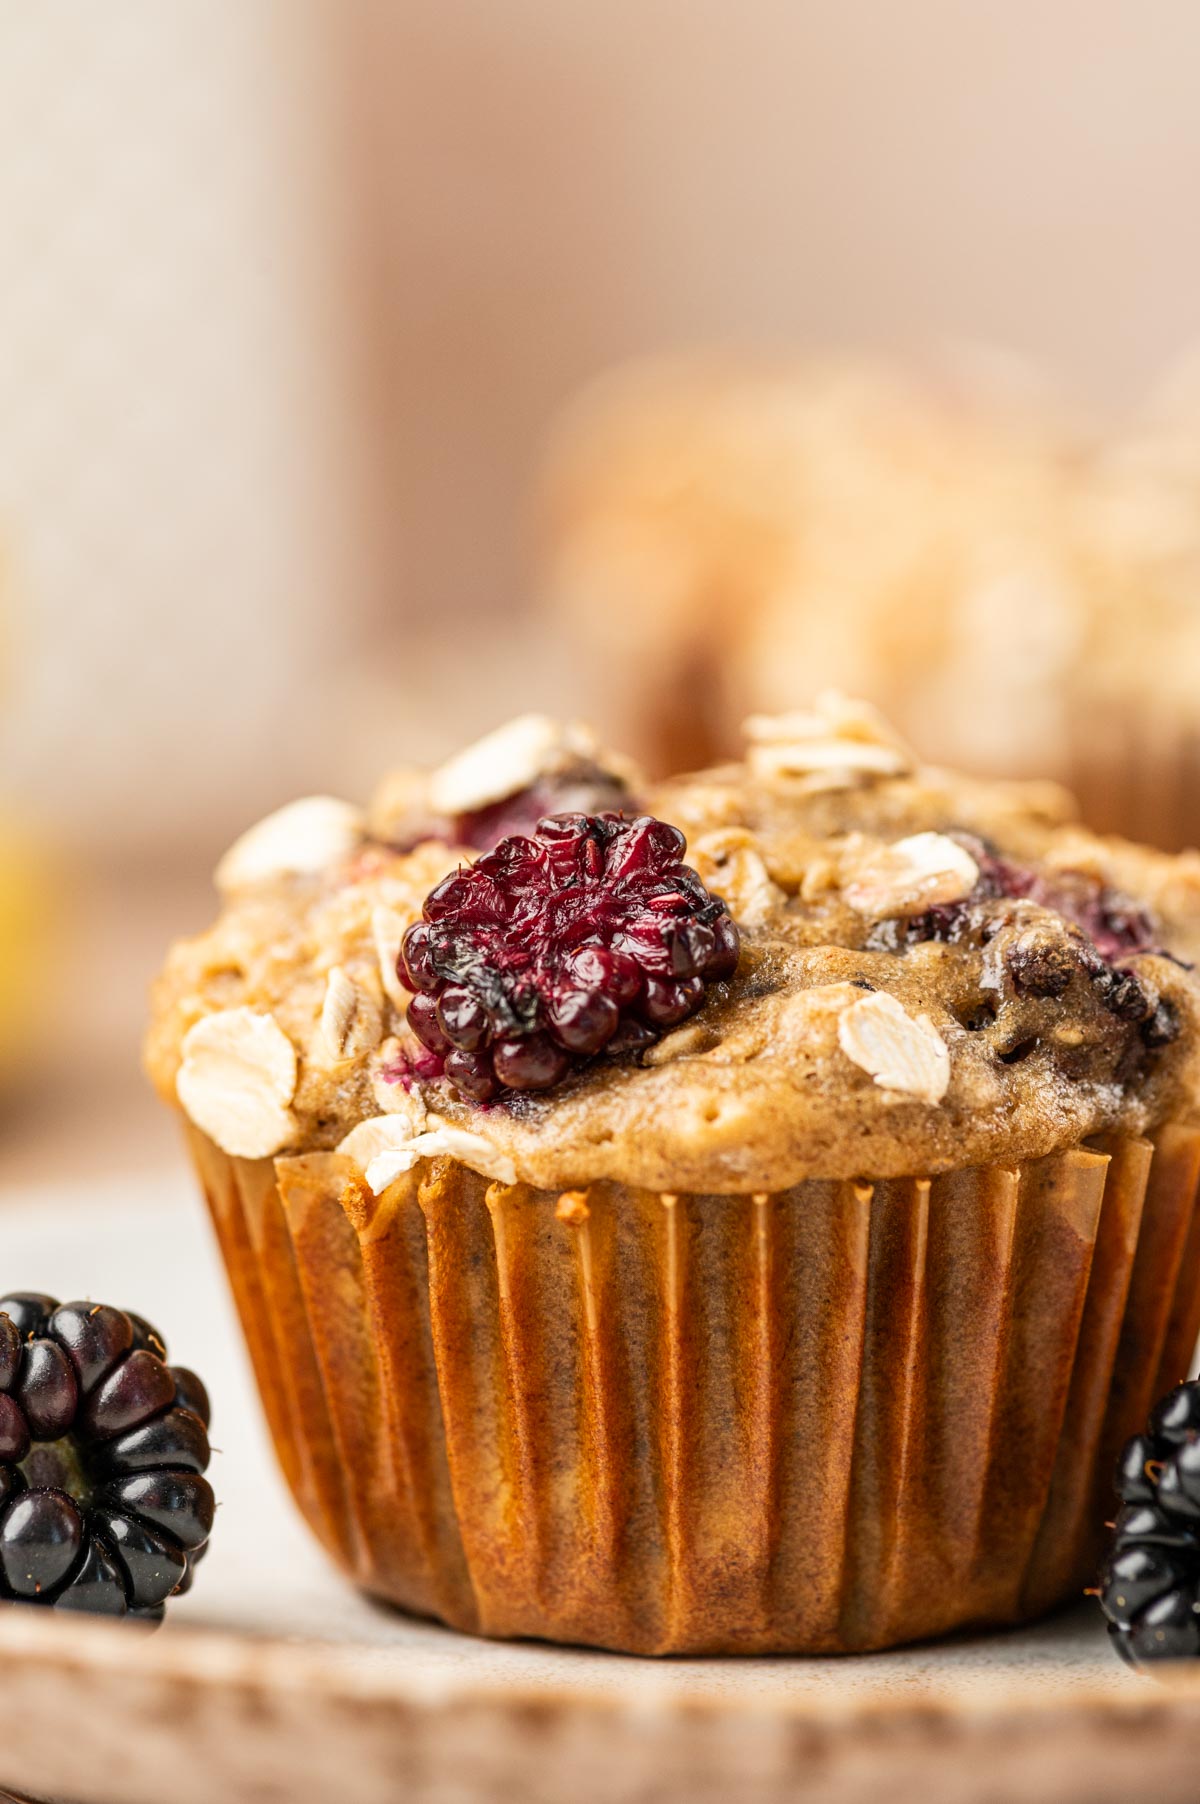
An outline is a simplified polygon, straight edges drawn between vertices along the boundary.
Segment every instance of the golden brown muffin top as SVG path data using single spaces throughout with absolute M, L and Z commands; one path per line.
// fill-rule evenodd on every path
M 328 798 L 309 798 L 250 830 L 217 871 L 225 905 L 210 931 L 175 946 L 156 986 L 146 1062 L 157 1088 L 230 1153 L 250 1158 L 342 1147 L 379 1190 L 422 1157 L 451 1153 L 487 1175 L 563 1190 L 606 1179 L 663 1191 L 759 1192 L 813 1178 L 880 1178 L 1037 1157 L 1109 1130 L 1138 1134 L 1191 1111 L 1200 1073 L 1200 988 L 1189 964 L 1200 952 L 1200 855 L 1171 856 L 1091 834 L 1072 820 L 1070 799 L 1053 785 L 980 783 L 921 766 L 870 709 L 826 697 L 815 714 L 751 720 L 745 762 L 648 786 L 580 729 L 526 716 L 435 772 L 393 775 L 366 814 Z M 593 813 L 624 804 L 674 824 L 687 836 L 687 860 L 737 921 L 742 952 L 731 980 L 710 982 L 698 1011 L 636 1052 L 595 1058 L 551 1087 L 472 1104 L 431 1068 L 405 1023 L 411 996 L 396 976 L 400 941 L 437 882 L 499 836 L 566 808 Z

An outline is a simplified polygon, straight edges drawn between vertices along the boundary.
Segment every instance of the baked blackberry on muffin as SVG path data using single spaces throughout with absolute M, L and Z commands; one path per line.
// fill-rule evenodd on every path
M 1054 785 L 982 783 L 923 768 L 871 710 L 827 697 L 815 713 L 751 720 L 744 761 L 652 785 L 581 730 L 528 716 L 432 773 L 397 774 L 365 814 L 325 797 L 293 805 L 239 840 L 217 872 L 225 903 L 213 929 L 174 948 L 156 990 L 147 1064 L 160 1093 L 185 1116 L 283 1466 L 304 1515 L 344 1568 L 373 1593 L 466 1629 L 654 1652 L 863 1649 L 1042 1612 L 1088 1580 L 1102 1536 L 1111 1461 L 1156 1394 L 1183 1377 L 1198 1328 L 1200 1020 L 1200 863 L 1092 836 Z

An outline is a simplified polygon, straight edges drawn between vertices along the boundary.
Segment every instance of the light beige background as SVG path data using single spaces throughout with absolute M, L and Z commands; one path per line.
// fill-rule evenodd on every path
M 523 604 L 532 587 L 526 501 L 548 424 L 577 386 L 616 359 L 701 342 L 922 346 L 949 338 L 1000 344 L 1042 363 L 1085 408 L 1121 410 L 1194 340 L 1200 294 L 1199 6 L 1173 0 L 387 0 L 0 0 L 0 544 L 4 552 L 0 810 L 19 808 L 56 848 L 61 935 L 44 975 L 40 1069 L 31 1027 L 27 1092 L 0 1120 L 5 1171 L 15 1177 L 157 1161 L 167 1132 L 136 1074 L 143 987 L 170 932 L 200 925 L 210 909 L 206 874 L 223 840 L 271 803 L 315 785 L 361 792 L 387 762 L 431 754 L 525 706 L 604 711 L 604 700 Z
M 104 0 L 0 0 L 0 512 L 15 574 L 2 751 L 8 786 L 76 845 L 207 852 L 250 810 L 315 781 L 363 785 L 375 765 L 536 700 L 587 701 L 586 673 L 562 669 L 543 636 L 511 623 L 530 584 L 521 510 L 547 422 L 576 385 L 617 357 L 698 341 L 922 344 L 945 337 L 989 340 L 1041 359 L 1085 405 L 1120 408 L 1190 343 L 1197 328 L 1200 12 L 1191 0 L 903 0 L 552 0 Z

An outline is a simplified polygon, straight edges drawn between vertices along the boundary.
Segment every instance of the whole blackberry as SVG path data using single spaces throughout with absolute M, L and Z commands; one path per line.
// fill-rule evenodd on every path
M 726 907 L 681 860 L 686 841 L 677 828 L 645 814 L 632 819 L 607 812 L 562 814 L 541 819 L 531 836 L 510 836 L 480 859 L 443 880 L 426 899 L 422 919 L 405 934 L 398 968 L 401 980 L 415 994 L 407 1012 L 410 1026 L 462 1095 L 483 1103 L 507 1091 L 545 1090 L 597 1054 L 634 1054 L 699 1008 L 709 983 L 732 976 L 739 956 L 739 935 Z
M 1153 1410 L 1147 1432 L 1130 1439 L 1119 1458 L 1115 1484 L 1122 1506 L 1114 1526 L 1114 1540 L 1100 1577 L 1098 1594 L 1116 1649 L 1130 1664 L 1200 1656 L 1200 1383 L 1188 1382 L 1171 1391 Z
M 209 1462 L 207 1391 L 197 1376 L 184 1368 L 169 1366 L 162 1337 L 141 1316 L 84 1301 L 61 1304 L 41 1293 L 14 1293 L 0 1299 L 0 1600 L 151 1620 L 161 1619 L 165 1598 L 189 1588 L 193 1567 L 205 1550 L 214 1517 L 214 1496 L 204 1473 Z

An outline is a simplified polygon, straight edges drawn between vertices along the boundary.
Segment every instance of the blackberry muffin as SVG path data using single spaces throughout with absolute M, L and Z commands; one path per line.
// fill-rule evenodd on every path
M 974 365 L 942 355 L 919 370 L 861 358 L 743 360 L 700 354 L 620 368 L 587 390 L 564 418 L 546 467 L 540 503 L 545 611 L 566 635 L 620 736 L 668 769 L 708 761 L 736 746 L 738 723 L 750 709 L 788 707 L 797 687 L 831 684 L 874 696 L 931 757 L 982 775 L 1062 777 L 1081 798 L 1088 822 L 1171 848 L 1200 843 L 1200 408 L 1195 374 L 1108 431 L 1077 419 L 1010 359 Z
M 296 804 L 247 833 L 218 868 L 224 904 L 215 927 L 173 948 L 155 993 L 147 1065 L 162 1098 L 180 1110 L 215 1222 L 282 1465 L 304 1516 L 347 1573 L 373 1593 L 466 1630 L 656 1652 L 855 1651 L 1046 1611 L 1094 1571 L 1114 1456 L 1160 1392 L 1184 1376 L 1200 1324 L 1197 1091 L 1200 1074 L 1200 864 L 1086 833 L 1055 785 L 979 783 L 921 766 L 871 710 L 827 697 L 816 713 L 751 720 L 744 761 L 651 786 L 583 731 L 528 716 L 431 773 L 399 772 L 364 813 L 326 797 Z

